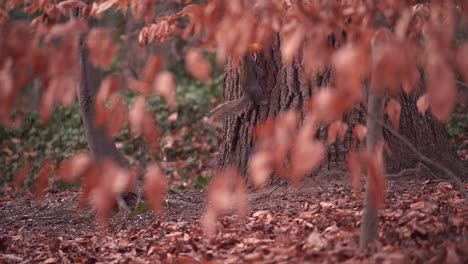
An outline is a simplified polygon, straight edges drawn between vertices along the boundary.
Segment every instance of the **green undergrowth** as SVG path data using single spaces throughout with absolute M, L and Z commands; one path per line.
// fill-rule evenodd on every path
M 222 78 L 216 78 L 206 83 L 197 82 L 183 74 L 178 75 L 177 91 L 179 103 L 178 116 L 177 121 L 169 121 L 170 113 L 166 104 L 159 96 L 153 96 L 149 98 L 147 106 L 162 131 L 161 150 L 157 153 L 149 153 L 142 141 L 132 137 L 127 125 L 115 139 L 116 145 L 122 154 L 130 165 L 140 162 L 147 164 L 151 162 L 161 162 L 162 166 L 175 188 L 203 188 L 211 176 L 205 169 L 207 164 L 200 164 L 210 159 L 210 155 L 216 150 L 217 142 L 214 129 L 204 124 L 201 120 L 211 106 L 211 100 L 220 96 Z M 51 120 L 45 123 L 40 122 L 38 113 L 34 111 L 27 113 L 22 127 L 16 131 L 0 126 L 0 190 L 0 194 L 10 190 L 14 176 L 20 168 L 28 162 L 32 162 L 33 166 L 24 186 L 29 189 L 40 166 L 45 159 L 51 159 L 56 167 L 64 159 L 78 153 L 88 151 L 85 135 L 78 106 L 76 105 L 68 109 L 59 106 L 54 110 Z M 76 184 L 67 184 L 55 180 L 52 174 L 50 187 L 60 190 L 76 187 Z M 131 92 L 125 92 L 125 98 L 129 105 L 133 102 L 137 95 Z M 181 164 L 177 166 L 163 166 L 170 163 Z M 166 143 L 174 138 L 172 145 Z
M 451 138 L 453 146 L 459 157 L 459 158 L 463 160 L 468 164 L 468 104 L 463 105 L 459 105 L 454 111 L 452 115 L 447 124 L 447 130 L 450 138 Z

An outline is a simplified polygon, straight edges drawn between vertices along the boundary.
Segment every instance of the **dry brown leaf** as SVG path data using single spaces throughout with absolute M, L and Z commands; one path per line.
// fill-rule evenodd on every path
M 13 183 L 14 191 L 17 192 L 21 192 L 24 186 L 24 183 L 28 175 L 31 171 L 32 167 L 32 162 L 26 162 L 18 171 L 15 175 L 13 179 Z
M 445 122 L 449 117 L 455 105 L 457 97 L 457 92 L 455 82 L 455 77 L 450 65 L 443 59 L 435 53 L 434 55 L 430 57 L 426 66 L 427 72 L 427 91 L 429 95 L 429 104 L 431 107 L 432 114 L 440 121 Z
M 361 124 L 357 124 L 354 128 L 353 131 L 353 135 L 354 139 L 360 141 L 358 142 L 363 142 L 366 136 L 368 131 L 367 127 Z
M 114 61 L 116 55 L 118 51 L 118 46 L 114 42 L 112 38 L 107 30 L 103 28 L 94 28 L 89 32 L 87 37 L 86 42 L 90 55 L 90 60 L 92 64 L 103 69 L 108 69 Z
M 340 95 L 341 96 L 334 96 L 342 101 L 334 107 L 343 109 L 338 112 L 343 112 L 351 107 L 356 102 L 362 99 L 363 94 L 362 81 L 368 71 L 369 64 L 366 49 L 364 45 L 347 44 L 332 55 L 332 64 L 336 74 L 335 86 Z
M 121 131 L 125 125 L 127 118 L 127 111 L 123 96 L 117 93 L 112 96 L 112 97 L 109 103 L 107 110 L 110 117 L 106 126 L 108 134 L 111 138 L 118 136 Z
M 40 120 L 44 123 L 50 120 L 54 107 L 54 99 L 55 91 L 49 88 L 55 88 L 50 86 L 47 90 L 46 88 L 41 98 L 40 106 L 39 111 Z
M 201 81 L 206 81 L 210 79 L 211 71 L 211 64 L 204 57 L 201 50 L 196 48 L 194 48 L 189 50 L 186 56 L 185 63 L 187 69 L 190 74 L 194 77 Z
M 352 178 L 352 185 L 354 190 L 357 191 L 360 189 L 361 185 L 361 174 L 362 172 L 361 167 L 361 163 L 359 155 L 355 150 L 352 150 L 348 153 L 346 163 L 347 164 L 347 168 Z
M 244 180 L 235 168 L 228 168 L 213 177 L 207 189 L 208 197 L 210 204 L 204 216 L 203 222 L 204 230 L 207 235 L 213 235 L 215 230 L 215 222 L 217 217 L 226 210 L 233 208 L 233 209 L 237 209 L 237 212 L 240 217 L 244 217 L 247 209 L 247 190 L 244 183 Z
M 92 158 L 89 154 L 85 153 L 81 153 L 71 156 L 73 157 L 68 158 L 61 162 L 60 166 L 57 172 L 57 176 L 64 180 L 68 182 L 72 182 L 76 180 L 82 176 L 89 168 L 93 162 Z
M 130 109 L 129 114 L 129 122 L 131 131 L 133 136 L 135 137 L 140 135 L 142 131 L 143 124 L 145 116 L 147 111 L 146 106 L 146 101 L 145 97 L 141 96 L 139 96 L 133 103 Z
M 396 100 L 392 98 L 388 101 L 388 102 L 385 108 L 385 114 L 387 114 L 394 128 L 398 131 L 399 129 L 399 123 L 400 119 L 401 107 L 400 103 Z
M 280 46 L 282 58 L 284 63 L 289 64 L 291 63 L 294 57 L 298 52 L 302 44 L 304 37 L 304 29 L 302 25 L 296 21 L 293 21 L 288 24 L 283 26 L 281 34 L 281 48 Z
M 417 103 L 417 108 L 420 113 L 424 113 L 426 112 L 428 107 L 429 107 L 429 94 L 426 93 L 418 98 Z
M 341 120 L 337 120 L 330 125 L 328 129 L 327 142 L 328 144 L 332 144 L 336 141 L 338 136 L 340 137 L 340 139 L 344 141 L 345 135 L 348 128 L 348 125 L 342 121 Z
M 168 181 L 166 177 L 157 164 L 152 164 L 147 167 L 144 177 L 144 192 L 145 196 L 148 200 L 152 207 L 154 211 L 159 211 L 162 207 L 163 209 L 165 196 L 168 189 Z
M 108 159 L 103 162 L 103 173 L 101 181 L 101 184 L 100 188 L 104 188 L 107 191 L 111 193 L 114 198 L 119 194 L 123 193 L 126 190 L 130 180 L 130 171 L 127 169 L 119 165 L 111 159 Z
M 85 182 L 86 185 L 84 189 L 83 195 L 89 198 L 93 207 L 97 212 L 100 222 L 105 223 L 109 218 L 109 216 L 116 203 L 116 198 L 125 191 L 127 190 L 131 179 L 130 171 L 120 166 L 114 161 L 110 159 L 106 159 L 101 163 L 101 167 L 96 170 L 91 165 L 91 169 L 88 172 L 87 178 Z
M 250 177 L 255 187 L 258 188 L 265 186 L 266 183 L 273 171 L 273 164 L 272 153 L 267 151 L 258 151 L 252 155 L 249 165 L 249 171 Z
M 103 126 L 108 118 L 108 111 L 106 108 L 106 101 L 118 90 L 120 80 L 116 77 L 111 76 L 106 78 L 102 81 L 98 92 L 96 96 L 95 103 L 95 122 L 97 126 Z
M 61 76 L 59 77 L 53 78 L 49 81 L 49 85 L 48 89 L 55 92 L 54 97 L 56 102 L 66 107 L 71 107 L 75 102 L 76 93 L 77 81 L 74 77 L 68 76 Z
M 154 91 L 159 94 L 165 99 L 169 106 L 171 110 L 175 110 L 177 107 L 176 86 L 175 81 L 173 74 L 168 71 L 161 71 L 156 77 L 154 81 L 153 88 L 154 86 Z
M 411 21 L 412 15 L 410 11 L 408 10 L 403 10 L 403 11 L 400 16 L 400 17 L 397 22 L 395 28 L 395 35 L 397 40 L 399 41 L 403 41 L 407 38 L 406 37 L 408 30 L 409 25 Z
M 159 149 L 160 144 L 159 140 L 161 136 L 161 132 L 159 128 L 156 124 L 155 121 L 148 111 L 146 113 L 143 120 L 142 127 L 142 131 L 147 143 L 148 143 L 153 154 L 160 150 Z
M 343 105 L 339 105 L 337 102 L 339 98 L 339 95 L 336 90 L 329 88 L 323 88 L 316 93 L 311 99 L 308 103 L 308 107 L 311 113 L 320 121 L 325 122 L 333 120 L 339 119 L 344 112 Z
M 377 208 L 382 208 L 384 204 L 385 194 L 385 171 L 383 158 L 384 140 L 378 142 L 373 152 L 367 151 L 364 152 L 364 159 L 367 166 L 368 175 L 371 186 L 371 196 Z
M 159 56 L 151 55 L 146 64 L 143 70 L 142 76 L 141 77 L 141 81 L 147 84 L 148 84 L 148 88 L 140 91 L 143 95 L 147 96 L 151 93 L 150 88 L 151 88 L 150 84 L 152 83 L 156 76 L 161 70 L 163 66 L 163 59 Z
M 326 152 L 326 148 L 322 142 L 318 141 L 311 137 L 311 133 L 309 127 L 304 126 L 301 130 L 298 135 L 294 146 L 292 150 L 291 157 L 291 162 L 292 166 L 290 174 L 292 182 L 298 182 L 309 173 L 320 166 L 322 162 L 325 157 Z
M 37 200 L 43 197 L 45 189 L 48 187 L 49 177 L 52 171 L 52 163 L 51 161 L 47 159 L 42 164 L 40 169 L 39 170 L 38 175 L 35 180 L 34 187 L 34 196 Z

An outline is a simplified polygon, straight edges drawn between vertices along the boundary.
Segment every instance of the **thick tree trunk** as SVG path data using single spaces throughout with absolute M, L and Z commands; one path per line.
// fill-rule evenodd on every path
M 283 65 L 279 48 L 280 42 L 278 37 L 274 46 L 258 56 L 257 61 L 259 68 L 259 84 L 266 95 L 267 105 L 253 106 L 237 116 L 228 118 L 224 125 L 223 141 L 221 142 L 220 155 L 218 162 L 218 170 L 230 166 L 236 166 L 245 174 L 251 152 L 255 145 L 255 140 L 252 135 L 253 127 L 270 118 L 276 116 L 279 112 L 294 109 L 303 110 L 304 102 L 312 96 L 318 90 L 326 86 L 330 83 L 333 74 L 331 70 L 326 70 L 316 75 L 316 77 L 309 83 L 301 68 L 298 58 L 290 65 Z M 399 99 L 402 107 L 400 126 L 400 133 L 409 139 L 420 152 L 434 160 L 441 163 L 451 169 L 460 176 L 467 176 L 461 172 L 466 171 L 461 164 L 452 148 L 443 124 L 437 123 L 429 112 L 424 115 L 419 114 L 416 108 L 416 100 L 421 93 L 422 87 L 410 95 L 401 95 Z M 348 123 L 349 127 L 344 141 L 338 141 L 328 147 L 327 158 L 320 170 L 344 170 L 347 151 L 353 147 L 352 130 L 357 123 L 365 124 L 366 120 L 363 107 L 357 107 L 345 115 L 343 120 Z M 413 168 L 419 160 L 401 142 L 384 129 L 384 137 L 393 154 L 386 156 L 387 172 L 394 173 L 407 168 Z M 238 69 L 234 69 L 230 61 L 226 65 L 223 100 L 228 101 L 240 98 L 243 91 L 239 84 L 239 78 Z M 317 134 L 318 138 L 325 140 L 327 135 L 327 127 L 322 125 Z

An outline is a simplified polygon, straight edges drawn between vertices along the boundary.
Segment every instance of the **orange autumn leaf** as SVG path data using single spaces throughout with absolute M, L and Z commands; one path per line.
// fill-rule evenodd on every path
M 163 208 L 165 196 L 167 192 L 168 188 L 168 181 L 166 177 L 157 164 L 152 164 L 148 166 L 144 175 L 144 192 L 145 196 L 148 200 L 152 207 L 155 212 Z
M 96 96 L 95 103 L 95 122 L 97 126 L 103 126 L 108 119 L 108 111 L 106 107 L 106 101 L 118 90 L 120 80 L 116 77 L 111 77 L 106 78 L 102 81 L 98 92 Z
M 142 127 L 143 136 L 145 137 L 146 141 L 149 145 L 150 149 L 153 153 L 158 151 L 159 149 L 160 144 L 159 140 L 161 136 L 161 132 L 159 128 L 156 124 L 155 121 L 148 111 L 143 120 Z
M 194 48 L 189 50 L 186 56 L 185 63 L 187 69 L 190 74 L 194 77 L 201 81 L 206 81 L 210 79 L 211 71 L 211 65 L 204 57 L 200 49 L 198 49 Z
M 342 121 L 340 120 L 338 120 L 334 122 L 329 126 L 327 136 L 327 142 L 328 144 L 332 144 L 336 141 L 338 136 L 340 137 L 340 139 L 344 141 L 346 132 L 348 128 L 348 125 Z
M 175 81 L 173 74 L 168 71 L 161 71 L 156 77 L 154 81 L 153 88 L 154 86 L 154 91 L 160 95 L 165 99 L 169 106 L 171 110 L 175 110 L 177 107 L 176 86 Z
M 281 53 L 283 62 L 287 64 L 291 63 L 294 57 L 297 53 L 303 41 L 304 35 L 304 29 L 302 25 L 296 21 L 292 21 L 284 26 L 280 34 L 282 38 Z
M 388 102 L 385 108 L 385 114 L 387 114 L 394 128 L 398 131 L 399 129 L 399 124 L 401 111 L 401 107 L 400 103 L 396 100 L 392 98 L 388 101 Z
M 368 172 L 369 182 L 371 186 L 371 196 L 377 208 L 382 208 L 384 203 L 385 195 L 385 170 L 383 158 L 384 141 L 382 140 L 376 144 L 375 148 L 373 152 L 366 151 L 364 154 Z
M 34 188 L 34 198 L 39 199 L 43 197 L 44 192 L 48 185 L 49 179 L 49 177 L 52 171 L 52 162 L 49 160 L 45 160 L 42 164 L 40 169 L 39 170 L 37 178 L 35 179 Z
M 215 231 L 215 223 L 218 216 L 226 210 L 233 208 L 237 210 L 238 215 L 241 217 L 245 216 L 247 209 L 247 190 L 243 178 L 235 168 L 228 168 L 213 177 L 207 189 L 208 199 L 210 205 L 204 215 L 203 220 L 203 227 L 206 234 L 213 235 Z
M 127 117 L 127 109 L 122 95 L 117 93 L 113 95 L 109 103 L 109 107 L 107 108 L 108 116 L 110 116 L 106 126 L 107 131 L 110 137 L 114 137 L 118 136 L 121 131 L 124 127 L 128 118 Z
M 271 175 L 273 171 L 273 159 L 272 154 L 268 151 L 258 151 L 252 155 L 252 157 L 249 163 L 249 174 L 252 181 L 255 187 L 258 188 L 265 186 L 267 181 Z
M 57 176 L 64 180 L 68 182 L 72 182 L 78 179 L 86 172 L 93 162 L 92 158 L 89 154 L 85 153 L 80 153 L 68 158 L 61 162 L 60 166 L 57 172 Z
M 417 108 L 420 113 L 424 113 L 426 112 L 428 107 L 429 107 L 429 96 L 427 93 L 419 97 L 416 104 L 417 104 Z
M 347 167 L 347 168 L 351 176 L 353 189 L 357 192 L 361 186 L 361 173 L 362 173 L 360 157 L 358 152 L 354 150 L 352 150 L 348 153 L 346 161 Z
M 319 167 L 324 159 L 327 151 L 324 144 L 313 137 L 315 129 L 315 124 L 311 121 L 306 122 L 299 132 L 294 145 L 291 152 L 291 165 L 290 176 L 292 181 L 296 183 L 303 179 L 306 175 Z
M 358 142 L 363 142 L 367 134 L 368 129 L 367 128 L 367 127 L 361 124 L 358 124 L 354 127 L 353 131 L 353 135 L 354 139 L 360 141 Z
M 111 36 L 107 30 L 103 28 L 94 28 L 89 32 L 87 37 L 86 42 L 90 55 L 90 60 L 92 64 L 103 69 L 108 69 L 113 62 L 118 51 L 118 46 L 114 42 Z
M 146 109 L 146 100 L 143 96 L 139 96 L 132 105 L 129 114 L 129 122 L 131 130 L 132 135 L 135 137 L 142 135 L 144 136 L 152 151 L 155 151 L 159 149 L 159 141 L 161 134 L 161 132 L 150 112 Z
M 156 76 L 161 70 L 163 66 L 163 59 L 160 57 L 155 55 L 151 55 L 148 59 L 142 73 L 141 77 L 141 81 L 148 85 L 148 87 L 150 87 L 149 85 L 152 83 Z M 149 89 L 147 90 L 140 91 L 144 95 L 149 95 L 150 91 Z
M 129 113 L 129 122 L 132 135 L 135 137 L 140 135 L 142 131 L 144 119 L 147 114 L 146 104 L 146 100 L 144 96 L 139 96 L 133 103 L 131 106 Z
M 435 54 L 430 57 L 426 65 L 427 73 L 427 93 L 430 95 L 428 99 L 432 114 L 440 121 L 445 122 L 449 117 L 455 105 L 457 96 L 457 91 L 455 83 L 455 77 L 451 66 L 439 55 Z

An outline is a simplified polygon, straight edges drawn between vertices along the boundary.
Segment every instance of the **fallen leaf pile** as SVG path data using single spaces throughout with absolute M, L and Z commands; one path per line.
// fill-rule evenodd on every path
M 438 181 L 410 180 L 389 181 L 386 203 L 380 214 L 379 242 L 361 250 L 358 246 L 361 209 L 361 194 L 353 192 L 347 179 L 321 184 L 314 180 L 309 180 L 300 187 L 276 186 L 248 194 L 250 207 L 245 218 L 229 213 L 221 216 L 216 223 L 217 231 L 211 238 L 203 233 L 201 215 L 206 207 L 205 193 L 198 191 L 170 192 L 166 198 L 168 205 L 164 213 L 156 215 L 150 211 L 143 214 L 120 219 L 116 215 L 108 228 L 96 227 L 93 214 L 86 210 L 75 209 L 80 195 L 74 192 L 53 194 L 48 194 L 39 206 L 32 198 L 8 199 L 0 201 L 0 261 L 6 263 L 32 262 L 55 263 L 81 263 L 85 262 L 140 263 L 296 263 L 302 261 L 318 263 L 376 263 L 466 263 L 468 259 L 467 221 L 468 209 L 460 195 L 447 183 Z

